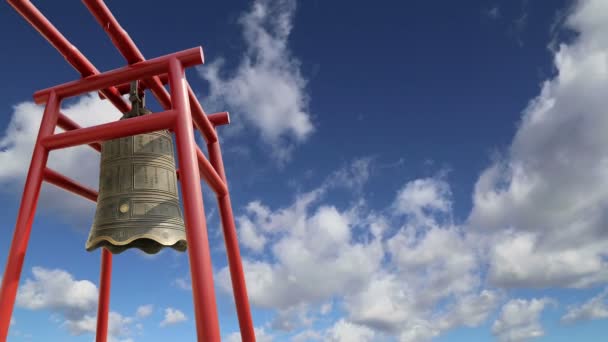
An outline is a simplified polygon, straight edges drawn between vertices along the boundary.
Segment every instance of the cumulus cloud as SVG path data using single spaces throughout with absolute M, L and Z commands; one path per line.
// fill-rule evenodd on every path
M 19 287 L 16 302 L 18 306 L 29 309 L 34 310 L 48 309 L 53 311 L 62 313 L 66 318 L 80 317 L 89 312 L 93 311 L 97 307 L 98 291 L 96 285 L 87 280 L 75 280 L 73 276 L 64 270 L 56 269 L 47 269 L 40 267 L 34 267 L 32 270 L 33 278 L 26 279 L 25 283 Z
M 374 331 L 369 328 L 346 321 L 342 319 L 338 321 L 328 330 L 325 341 L 338 342 L 342 342 L 357 341 L 361 342 L 372 341 L 376 335 Z
M 146 304 L 148 305 L 143 305 L 138 307 L 136 311 L 136 317 L 140 318 L 144 318 L 150 316 L 154 311 L 154 305 L 150 304 Z
M 428 340 L 456 326 L 479 326 L 497 306 L 499 295 L 494 291 L 483 289 L 476 254 L 463 229 L 451 222 L 451 192 L 447 183 L 438 177 L 407 182 L 396 194 L 395 201 L 384 210 L 390 216 L 369 209 L 360 200 L 345 208 L 339 208 L 326 202 L 325 193 L 336 188 L 327 181 L 317 188 L 299 195 L 288 206 L 273 209 L 260 201 L 250 202 L 239 221 L 247 223 L 264 240 L 263 255 L 253 248 L 243 260 L 250 301 L 254 306 L 276 310 L 277 314 L 271 324 L 274 330 L 301 331 L 299 337 L 339 340 L 351 332 L 369 338 L 385 334 L 399 336 L 402 341 L 419 341 Z M 331 309 L 327 304 L 335 301 L 346 315 L 331 333 L 312 330 L 311 326 Z M 228 267 L 218 271 L 216 278 L 219 286 L 225 293 L 232 293 Z
M 43 108 L 31 102 L 24 102 L 15 105 L 8 126 L 0 137 L 0 162 L 3 166 L 0 170 L 0 189 L 20 195 L 28 169 L 42 116 Z M 80 146 L 51 152 L 48 162 L 48 166 L 76 180 L 93 188 L 97 188 L 99 169 L 99 154 L 87 146 Z M 100 100 L 96 95 L 88 95 L 79 98 L 75 101 L 64 106 L 62 112 L 84 127 L 117 120 L 121 115 L 109 102 Z M 43 187 L 40 200 L 40 207 L 53 209 L 68 218 L 74 217 L 74 213 L 83 213 L 82 216 L 89 218 L 93 216 L 94 204 L 77 196 L 66 192 L 53 186 Z M 61 201 L 56 200 L 61 197 Z
M 595 0 L 578 1 L 566 21 L 566 28 L 579 33 L 573 41 L 559 45 L 554 52 L 555 76 L 543 82 L 540 94 L 530 102 L 525 110 L 516 134 L 505 157 L 496 162 L 483 172 L 476 184 L 473 199 L 474 205 L 469 218 L 470 226 L 483 234 L 492 236 L 490 256 L 490 279 L 494 285 L 510 287 L 585 287 L 608 281 L 608 266 L 605 257 L 608 246 L 608 237 L 605 227 L 608 222 L 608 153 L 605 147 L 607 143 L 608 116 L 606 115 L 604 90 L 608 85 L 608 16 L 608 2 Z
M 209 102 L 227 106 L 235 117 L 244 119 L 247 124 L 257 129 L 263 140 L 273 147 L 277 159 L 283 161 L 288 158 L 295 144 L 303 141 L 312 133 L 314 129 L 308 109 L 308 96 L 305 89 L 306 82 L 300 72 L 299 61 L 292 56 L 288 47 L 288 40 L 292 27 L 296 4 L 295 0 L 256 0 L 249 11 L 241 16 L 240 20 L 247 49 L 237 69 L 226 76 L 222 76 L 223 60 L 218 60 L 199 68 L 200 75 L 210 83 Z
M 511 342 L 525 341 L 534 338 L 544 336 L 544 331 L 539 321 L 541 313 L 547 305 L 554 303 L 553 300 L 546 298 L 528 300 L 522 299 L 512 299 L 502 307 L 499 318 L 492 324 L 492 332 L 500 341 Z
M 163 327 L 170 325 L 173 325 L 182 322 L 186 321 L 187 319 L 186 315 L 181 311 L 177 309 L 171 308 L 166 308 L 165 311 L 165 315 L 163 320 L 161 321 L 160 326 Z
M 32 310 L 46 310 L 60 318 L 61 325 L 74 335 L 79 335 L 96 332 L 96 317 L 95 312 L 97 308 L 98 290 L 95 284 L 87 280 L 77 280 L 67 271 L 59 269 L 48 269 L 40 267 L 33 267 L 32 272 L 33 278 L 27 278 L 23 284 L 19 287 L 16 302 L 19 307 Z M 115 312 L 110 312 L 108 331 L 110 341 L 117 342 L 121 341 L 126 342 L 132 333 L 132 325 L 136 320 L 132 317 L 127 317 Z
M 274 341 L 274 337 L 273 335 L 268 333 L 263 327 L 256 327 L 255 326 L 254 331 L 256 337 L 256 341 L 263 342 L 270 342 Z M 225 341 L 230 342 L 240 342 L 242 341 L 241 336 L 239 332 L 235 332 L 230 334 L 225 338 Z
M 562 322 L 567 323 L 573 323 L 578 321 L 602 319 L 608 318 L 608 302 L 606 297 L 608 296 L 608 289 L 606 289 L 583 304 L 569 307 L 567 312 L 561 319 Z

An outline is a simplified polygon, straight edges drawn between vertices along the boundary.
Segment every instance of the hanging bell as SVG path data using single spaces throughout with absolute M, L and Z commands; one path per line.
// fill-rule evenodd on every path
M 86 245 L 86 250 L 90 251 L 103 246 L 115 255 L 129 248 L 137 248 L 149 254 L 154 254 L 164 247 L 170 247 L 179 251 L 185 251 L 187 247 L 185 229 L 179 203 L 172 137 L 167 130 L 120 138 L 103 142 L 102 147 L 98 199 L 95 217 Z M 137 82 L 132 82 L 130 96 L 132 110 L 124 115 L 123 119 L 151 113 L 144 106 L 143 96 L 139 93 Z

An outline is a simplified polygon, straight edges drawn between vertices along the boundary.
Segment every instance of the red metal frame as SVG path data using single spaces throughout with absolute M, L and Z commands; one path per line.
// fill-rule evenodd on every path
M 255 341 L 255 337 L 229 192 L 219 143 L 215 127 L 229 123 L 228 112 L 206 115 L 185 78 L 185 68 L 203 63 L 203 55 L 200 47 L 182 51 L 150 60 L 146 60 L 134 43 L 101 0 L 82 0 L 130 65 L 101 74 L 84 55 L 70 43 L 36 7 L 27 0 L 7 0 L 11 5 L 61 53 L 84 78 L 36 92 L 34 98 L 36 102 L 46 104 L 24 188 L 14 233 L 0 290 L 0 341 L 6 341 L 14 304 L 42 181 L 47 182 L 93 201 L 97 201 L 97 192 L 45 166 L 51 150 L 86 144 L 100 152 L 100 141 L 165 129 L 174 132 L 179 166 L 178 177 L 181 184 L 193 293 L 194 307 L 198 341 L 221 341 L 214 289 L 213 274 L 200 181 L 205 180 L 217 196 L 242 341 Z M 98 90 L 102 98 L 108 98 L 123 114 L 131 108 L 120 96 L 128 88 L 124 85 L 133 80 L 142 80 L 142 88 L 149 89 L 165 110 L 159 113 L 83 128 L 60 112 L 60 105 L 63 99 Z M 107 342 L 107 335 L 112 263 L 112 254 L 102 248 L 96 342 Z M 209 161 L 194 140 L 194 129 L 199 129 L 207 144 Z M 56 126 L 66 131 L 54 134 Z M 170 86 L 170 93 L 162 86 L 168 82 Z

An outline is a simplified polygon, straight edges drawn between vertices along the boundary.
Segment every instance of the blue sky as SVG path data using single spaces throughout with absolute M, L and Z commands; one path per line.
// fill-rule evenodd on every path
M 608 81 L 608 5 L 602 0 L 536 2 L 532 1 L 385 2 L 372 6 L 368 2 L 267 0 L 203 3 L 175 0 L 169 4 L 107 3 L 148 59 L 202 44 L 207 63 L 186 73 L 207 112 L 230 110 L 232 125 L 219 129 L 236 219 L 258 341 L 601 341 L 606 334 L 608 265 L 607 258 L 608 161 L 604 94 Z M 44 184 L 25 263 L 9 341 L 89 341 L 93 338 L 100 252 L 86 253 L 84 247 L 95 206 Z M 6 82 L 0 100 L 0 265 L 5 264 L 24 178 L 42 111 L 30 101 L 34 91 L 78 78 L 76 71 L 5 3 L 0 12 L 0 41 L 6 46 L 0 57 L 0 70 Z M 114 257 L 110 333 L 113 341 L 194 341 L 195 335 L 187 255 L 168 250 L 151 257 L 132 250 Z M 35 3 L 101 71 L 120 67 L 125 63 L 83 5 Z M 240 341 L 214 196 L 203 187 L 222 334 L 227 341 Z M 86 148 L 76 148 L 51 154 L 50 166 L 92 186 L 97 186 L 98 155 Z M 85 127 L 119 118 L 116 109 L 92 95 L 63 103 L 64 112 Z

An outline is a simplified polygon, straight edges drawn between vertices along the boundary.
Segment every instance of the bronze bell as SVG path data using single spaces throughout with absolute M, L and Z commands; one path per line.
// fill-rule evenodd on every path
M 172 137 L 168 130 L 154 132 L 110 140 L 102 143 L 99 191 L 95 217 L 86 245 L 86 250 L 91 251 L 101 246 L 106 248 L 115 255 L 129 248 L 137 248 L 149 254 L 154 254 L 164 247 L 170 247 L 179 251 L 185 251 L 187 246 L 185 228 L 179 203 Z M 124 115 L 122 119 L 151 113 L 144 106 L 143 95 L 139 94 L 137 82 L 132 82 L 130 96 L 132 110 Z

